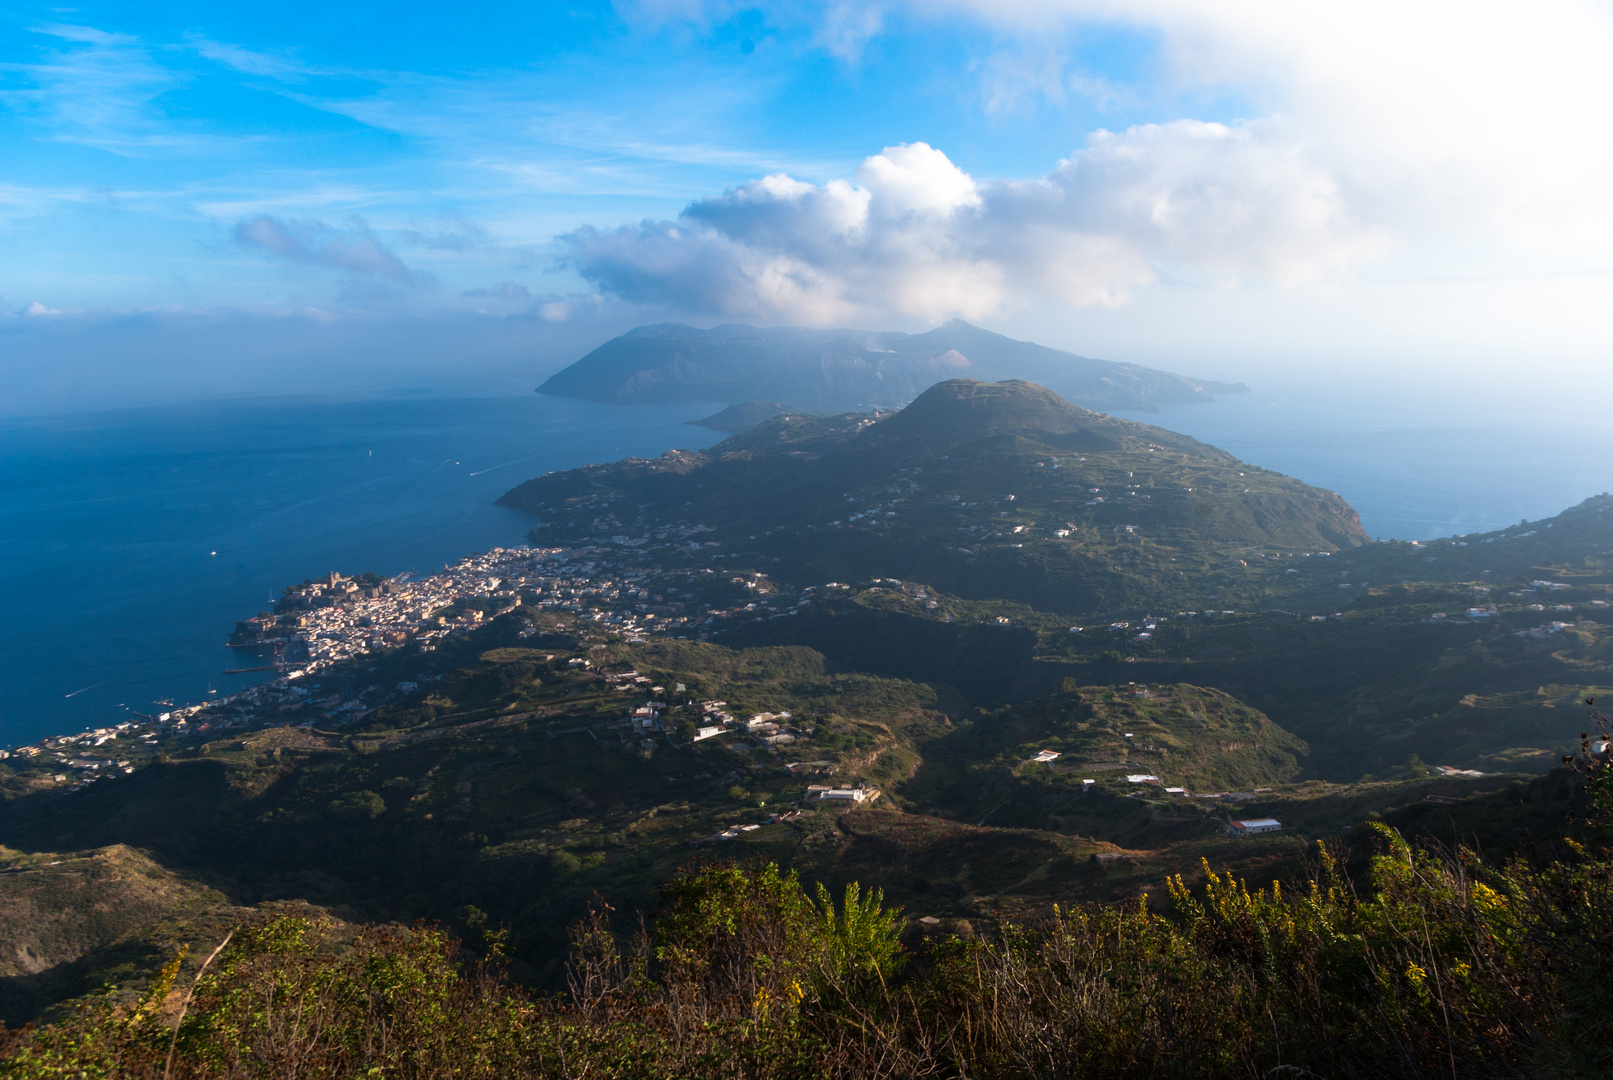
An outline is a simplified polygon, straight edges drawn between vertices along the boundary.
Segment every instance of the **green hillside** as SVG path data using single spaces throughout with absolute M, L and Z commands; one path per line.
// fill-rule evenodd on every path
M 710 428 L 714 430 L 734 433 L 746 431 L 775 416 L 791 412 L 791 406 L 775 402 L 746 401 L 730 405 L 709 416 L 685 422 L 691 425 Z
M 1268 576 L 1246 574 L 1251 556 L 1273 563 L 1367 543 L 1355 513 L 1337 496 L 1249 465 L 1185 436 L 1085 410 L 1027 382 L 988 384 L 957 380 L 936 385 L 900 412 L 881 416 L 777 417 L 702 454 L 682 453 L 550 474 L 519 485 L 500 501 L 540 516 L 535 543 L 642 537 L 654 552 L 661 537 L 699 535 L 698 550 L 668 541 L 667 558 L 743 560 L 795 584 L 885 575 L 921 580 L 961 597 L 1011 599 L 1071 615 L 1138 605 L 1184 603 L 1211 587 L 1245 596 L 1272 587 Z
M 1055 697 L 1039 699 L 985 716 L 946 741 L 951 754 L 965 753 L 986 767 L 1007 767 L 1021 775 L 1051 774 L 1067 780 L 1095 779 L 1106 783 L 1125 773 L 1156 773 L 1162 785 L 1184 786 L 1199 793 L 1289 782 L 1298 777 L 1307 746 L 1254 709 L 1221 692 L 1187 685 L 1127 685 L 1118 687 L 1072 688 Z M 1041 750 L 1059 753 L 1057 760 L 1041 766 L 1030 759 Z
M 1148 699 L 1097 686 L 978 715 L 953 688 L 838 669 L 817 652 L 797 646 L 742 649 L 689 641 L 627 641 L 546 616 L 545 649 L 523 645 L 524 618 L 506 616 L 467 637 L 446 664 L 416 668 L 429 685 L 341 731 L 284 727 L 181 740 L 134 772 L 73 793 L 17 787 L 0 818 L 0 841 L 18 850 L 141 850 L 182 876 L 219 883 L 218 910 L 292 901 L 315 904 L 349 919 L 440 919 L 463 927 L 487 919 L 513 927 L 512 947 L 535 979 L 556 979 L 566 926 L 598 891 L 626 909 L 654 907 L 654 887 L 688 860 L 768 854 L 832 884 L 863 876 L 872 845 L 912 845 L 911 867 L 885 882 L 897 894 L 952 918 L 959 896 L 998 898 L 962 906 L 989 920 L 1020 909 L 1060 882 L 1060 896 L 1107 895 L 1116 880 L 1067 871 L 1118 837 L 1146 846 L 1220 841 L 1213 800 L 1186 817 L 1138 822 L 1153 811 L 1125 797 L 1115 773 L 1079 771 L 1092 762 L 1127 761 L 1199 788 L 1293 778 L 1305 745 L 1227 695 L 1189 686 L 1151 686 Z M 1100 774 L 1104 795 L 1089 797 L 1089 828 L 1077 829 L 999 804 L 995 787 L 1050 788 Z M 741 730 L 691 743 L 691 702 L 716 699 L 734 716 L 787 712 L 790 740 L 773 744 Z M 631 670 L 676 693 L 662 737 L 635 736 L 623 721 L 634 700 L 604 675 Z M 811 783 L 878 790 L 869 807 L 848 809 L 808 797 Z M 83 955 L 152 920 L 132 906 L 124 920 L 76 946 Z M 1020 760 L 1051 744 L 1065 749 L 1056 773 Z M 713 842 L 725 829 L 762 825 Z

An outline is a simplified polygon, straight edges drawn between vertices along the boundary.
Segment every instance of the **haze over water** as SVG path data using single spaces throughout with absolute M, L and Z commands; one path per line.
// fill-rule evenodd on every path
M 627 407 L 525 395 L 474 399 L 258 399 L 6 422 L 0 426 L 0 586 L 7 616 L 0 626 L 0 744 L 15 744 L 124 718 L 162 698 L 201 701 L 209 687 L 224 695 L 267 676 L 221 674 L 256 662 L 223 644 L 235 621 L 265 609 L 286 585 L 331 571 L 428 574 L 471 551 L 522 543 L 531 521 L 492 502 L 525 477 L 580 464 L 713 445 L 722 435 L 682 422 L 715 409 L 707 403 Z M 1490 529 L 1552 514 L 1613 485 L 1613 456 L 1599 451 L 1596 424 L 1569 418 L 1548 399 L 1434 409 L 1427 397 L 1342 392 L 1318 384 L 1265 379 L 1250 394 L 1127 417 L 1189 433 L 1255 463 L 1337 491 L 1357 509 L 1373 537 L 1415 539 Z
M 1253 388 L 1250 394 L 1224 396 L 1208 407 L 1178 406 L 1153 414 L 1125 415 L 1197 437 L 1248 461 L 1339 493 L 1359 511 L 1365 530 L 1376 539 L 1422 540 L 1494 529 L 1555 514 L 1595 494 L 1613 490 L 1613 454 L 1607 450 L 1606 377 L 1567 384 L 1552 380 L 1518 380 L 1502 394 L 1455 378 L 1340 372 L 1287 373 L 1269 370 L 1240 376 Z

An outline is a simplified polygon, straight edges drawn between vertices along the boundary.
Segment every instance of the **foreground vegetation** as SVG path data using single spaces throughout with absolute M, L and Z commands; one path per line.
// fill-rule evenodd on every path
M 813 895 L 770 861 L 687 870 L 663 889 L 661 909 L 649 926 L 612 927 L 605 905 L 572 929 L 567 995 L 538 999 L 506 980 L 500 965 L 504 932 L 486 931 L 477 960 L 444 933 L 426 926 L 350 928 L 326 919 L 279 914 L 234 930 L 189 987 L 177 985 L 182 956 L 168 965 L 138 1002 L 120 1005 L 111 993 L 56 1025 L 11 1035 L 0 1077 L 569 1077 L 1272 1076 L 1598 1076 L 1613 1068 L 1613 1022 L 1600 997 L 1613 968 L 1613 855 L 1606 827 L 1580 827 L 1580 840 L 1565 836 L 1551 858 L 1490 864 L 1469 853 L 1416 849 L 1390 827 L 1372 823 L 1350 844 L 1317 844 L 1307 889 L 1257 888 L 1206 867 L 1201 889 L 1172 878 L 1167 902 L 1083 906 L 976 935 L 917 936 L 877 892 L 848 885 L 838 903 L 821 884 Z M 1587 806 L 1603 821 L 1613 804 L 1606 750 L 1576 760 L 1587 779 Z
M 904 950 L 898 920 L 852 886 L 838 906 L 823 891 L 815 901 L 772 864 L 709 868 L 673 883 L 654 928 L 619 945 L 601 913 L 575 930 L 569 1000 L 536 1000 L 502 979 L 495 961 L 466 962 L 454 941 L 432 929 L 367 928 L 350 934 L 330 922 L 285 916 L 240 929 L 193 989 L 173 986 L 174 963 L 133 1009 L 94 1003 L 68 1022 L 15 1035 L 0 1076 L 147 1077 L 176 1077 L 843 1076 L 1258 1076 L 1285 1065 L 1333 1076 L 1606 1075 L 1613 1029 L 1597 993 L 1613 968 L 1613 940 L 1601 916 L 1613 906 L 1609 863 L 1582 849 L 1551 870 L 1496 870 L 1414 850 L 1383 828 L 1361 892 L 1323 848 L 1310 892 L 1294 897 L 1213 874 L 1199 896 L 1175 882 L 1171 912 L 1108 905 L 1065 912 L 982 939 L 936 938 Z

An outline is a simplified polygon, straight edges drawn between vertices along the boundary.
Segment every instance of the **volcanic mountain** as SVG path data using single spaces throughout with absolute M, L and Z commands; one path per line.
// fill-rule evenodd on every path
M 539 393 L 617 403 L 699 400 L 788 402 L 798 409 L 825 410 L 895 406 L 909 401 L 938 381 L 960 378 L 984 379 L 1029 378 L 1054 387 L 1077 403 L 1100 409 L 1150 410 L 1167 403 L 1206 402 L 1216 393 L 1244 392 L 1244 386 L 1195 380 L 1133 364 L 1098 360 L 1006 337 L 955 320 L 922 334 L 728 325 L 703 330 L 680 324 L 645 325 L 611 340 L 544 382 Z

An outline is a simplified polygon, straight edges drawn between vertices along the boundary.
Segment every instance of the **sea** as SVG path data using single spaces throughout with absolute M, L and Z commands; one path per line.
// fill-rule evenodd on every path
M 269 608 L 287 585 L 331 572 L 428 575 L 473 552 L 522 544 L 534 520 L 493 502 L 520 481 L 547 471 L 714 444 L 722 434 L 684 422 L 720 409 L 721 403 L 681 403 L 675 406 L 613 406 L 529 394 L 501 398 L 252 399 L 3 421 L 0 437 L 0 745 L 11 746 L 155 712 L 159 701 L 194 702 L 244 689 L 274 673 L 223 674 L 263 662 L 224 644 L 236 621 Z
M 0 421 L 0 747 L 152 713 L 163 700 L 183 704 L 235 692 L 273 673 L 224 674 L 256 661 L 224 644 L 236 620 L 269 608 L 285 586 L 330 572 L 427 575 L 472 552 L 522 543 L 532 520 L 493 501 L 520 480 L 559 468 L 712 445 L 723 435 L 688 423 L 725 403 L 613 406 L 529 394 L 485 399 L 404 395 L 340 398 L 259 398 Z M 1271 377 L 1213 403 L 1122 415 L 1192 435 L 1249 461 L 1338 492 L 1359 510 L 1368 533 L 1379 538 L 1423 539 L 1485 530 L 1550 515 L 1613 486 L 1613 458 L 1595 405 L 1546 395 L 1460 396 L 1436 386 L 1390 393 L 1346 380 Z

